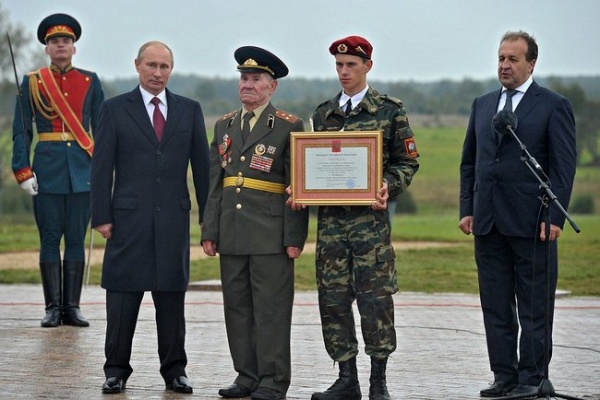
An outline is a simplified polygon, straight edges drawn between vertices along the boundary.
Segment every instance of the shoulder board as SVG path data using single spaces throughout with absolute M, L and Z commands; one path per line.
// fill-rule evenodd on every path
M 275 114 L 278 118 L 294 123 L 298 121 L 299 119 L 300 118 L 292 114 L 290 114 L 284 111 L 278 110 L 277 110 Z
M 381 94 L 380 97 L 384 100 L 386 100 L 394 103 L 401 107 L 403 106 L 403 102 L 399 99 L 395 97 L 390 96 L 385 94 Z
M 237 112 L 238 111 L 233 111 L 223 116 L 217 120 L 217 122 L 221 122 L 228 119 L 233 117 Z

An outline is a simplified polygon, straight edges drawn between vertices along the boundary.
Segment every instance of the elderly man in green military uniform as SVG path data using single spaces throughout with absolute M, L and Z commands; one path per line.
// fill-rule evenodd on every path
M 13 125 L 13 149 L 12 168 L 19 185 L 33 197 L 35 217 L 40 237 L 40 268 L 47 312 L 41 323 L 41 327 L 56 327 L 60 325 L 89 326 L 89 322 L 82 316 L 79 306 L 84 269 L 84 239 L 90 215 L 90 183 L 91 157 L 94 147 L 94 135 L 100 107 L 105 97 L 97 73 L 73 67 L 71 60 L 76 51 L 75 42 L 81 37 L 81 27 L 75 18 L 65 14 L 54 14 L 47 17 L 39 24 L 37 35 L 50 59 L 50 66 L 29 73 L 24 79 L 21 86 L 22 99 L 20 108 L 17 103 Z M 34 124 L 37 131 L 37 142 L 32 166 L 29 160 L 29 144 L 33 140 Z M 64 254 L 62 264 L 60 246 L 64 237 Z
M 351 36 L 335 41 L 329 48 L 330 53 L 335 56 L 336 68 L 343 90 L 334 98 L 319 105 L 312 115 L 314 131 L 338 131 L 383 130 L 383 184 L 372 206 L 319 206 L 316 257 L 316 271 L 322 328 L 326 350 L 332 359 L 339 363 L 339 378 L 328 390 L 312 394 L 312 400 L 361 399 L 356 363 L 358 348 L 352 304 L 356 300 L 360 316 L 366 354 L 371 357 L 369 399 L 376 400 L 390 399 L 385 376 L 388 356 L 396 349 L 396 334 L 394 326 L 394 308 L 392 296 L 398 289 L 395 265 L 395 254 L 391 244 L 390 225 L 387 209 L 387 201 L 407 189 L 419 167 L 416 147 L 403 104 L 400 100 L 379 93 L 367 84 L 367 74 L 372 68 L 372 45 L 360 36 Z M 290 200 L 291 209 L 303 208 Z
M 308 224 L 307 210 L 294 211 L 286 207 L 285 189 L 290 182 L 290 131 L 304 131 L 302 120 L 274 107 L 270 101 L 277 88 L 277 79 L 288 75 L 288 69 L 278 57 L 262 48 L 247 46 L 236 49 L 234 55 L 240 72 L 239 91 L 242 108 L 224 116 L 216 122 L 211 150 L 210 189 L 203 221 L 202 243 L 205 253 L 211 256 L 220 254 L 221 275 L 226 326 L 229 346 L 237 376 L 232 385 L 219 390 L 220 395 L 227 398 L 250 397 L 255 400 L 284 399 L 290 384 L 291 372 L 290 340 L 292 308 L 294 289 L 294 259 L 300 256 L 307 236 Z

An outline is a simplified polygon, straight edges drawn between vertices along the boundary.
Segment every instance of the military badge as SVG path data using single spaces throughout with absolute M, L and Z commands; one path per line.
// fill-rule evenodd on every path
M 266 148 L 264 144 L 258 144 L 255 148 L 255 154 L 259 155 L 263 155 L 266 151 Z
M 268 146 L 267 150 L 267 154 L 271 155 L 275 155 L 276 151 L 276 147 L 274 146 Z
M 346 45 L 342 43 L 338 45 L 337 50 L 340 53 L 346 53 L 348 49 Z

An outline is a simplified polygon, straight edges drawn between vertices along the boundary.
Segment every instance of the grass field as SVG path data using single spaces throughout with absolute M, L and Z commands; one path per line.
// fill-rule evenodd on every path
M 457 228 L 458 217 L 459 167 L 461 149 L 464 132 L 463 128 L 428 129 L 415 127 L 421 167 L 409 190 L 417 204 L 418 212 L 413 215 L 397 215 L 394 219 L 392 234 L 394 241 L 433 241 L 454 242 L 462 245 L 453 247 L 402 251 L 397 251 L 397 265 L 400 288 L 404 291 L 477 293 L 477 274 L 473 256 L 472 237 L 463 235 Z M 600 296 L 600 215 L 597 211 L 595 215 L 572 215 L 582 232 L 577 235 L 567 223 L 559 243 L 559 287 L 578 295 Z M 0 253 L 14 251 L 35 250 L 39 247 L 37 233 L 31 216 L 31 224 L 9 224 L 10 216 L 0 216 Z M 595 209 L 600 210 L 600 168 L 580 167 L 577 172 L 573 197 L 588 195 L 595 199 Z M 305 254 L 296 262 L 296 287 L 300 290 L 315 289 L 314 266 L 314 254 Z M 214 279 L 219 277 L 218 259 L 199 259 L 192 263 L 192 280 Z M 39 282 L 39 272 L 35 270 L 9 270 L 0 270 L 0 283 L 29 282 Z M 99 264 L 92 267 L 91 283 L 98 284 L 101 270 Z M 193 224 L 192 241 L 197 243 L 199 239 L 199 228 Z M 311 219 L 309 240 L 315 240 L 315 220 Z M 99 236 L 95 236 L 96 247 L 104 242 Z

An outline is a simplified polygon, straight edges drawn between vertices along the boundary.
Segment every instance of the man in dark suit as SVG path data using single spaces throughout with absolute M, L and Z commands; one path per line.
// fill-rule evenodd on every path
M 92 162 L 92 226 L 107 239 L 102 275 L 102 285 L 106 290 L 107 323 L 104 370 L 107 379 L 102 388 L 104 393 L 118 393 L 124 391 L 126 382 L 132 372 L 130 361 L 132 342 L 140 305 L 145 291 L 151 291 L 156 311 L 160 372 L 169 390 L 191 394 L 192 387 L 186 375 L 184 299 L 189 279 L 189 231 L 191 203 L 187 181 L 188 163 L 192 169 L 195 192 L 201 223 L 208 190 L 208 145 L 202 111 L 198 102 L 173 94 L 166 87 L 173 65 L 173 54 L 165 44 L 153 41 L 142 46 L 134 63 L 141 83 L 132 92 L 123 94 L 105 102 L 101 109 L 97 133 L 97 145 Z
M 538 54 L 536 40 L 526 32 L 506 32 L 501 41 L 498 53 L 498 75 L 502 88 L 475 99 L 466 134 L 461 161 L 460 218 L 459 228 L 466 234 L 474 234 L 475 253 L 490 365 L 494 378 L 493 385 L 480 391 L 480 396 L 493 397 L 509 394 L 535 395 L 546 374 L 544 361 L 546 344 L 544 323 L 546 319 L 546 300 L 549 304 L 551 329 L 557 280 L 557 239 L 561 233 L 565 217 L 557 207 L 550 205 L 549 214 L 551 223 L 548 237 L 543 219 L 544 208 L 539 198 L 542 194 L 537 178 L 520 159 L 522 153 L 517 141 L 509 134 L 497 133 L 492 125 L 493 116 L 502 109 L 516 113 L 518 124 L 515 133 L 540 165 L 547 176 L 553 192 L 563 207 L 568 208 L 575 172 L 576 162 L 575 124 L 571 103 L 560 95 L 538 85 L 532 77 Z M 521 330 L 520 342 L 518 347 L 519 325 Z M 549 260 L 545 255 L 549 245 Z M 547 289 L 546 275 L 551 285 Z
M 105 97 L 97 73 L 76 68 L 72 64 L 72 58 L 76 52 L 75 42 L 81 37 L 81 26 L 75 18 L 65 14 L 53 14 L 43 19 L 38 28 L 37 35 L 50 59 L 50 65 L 28 74 L 23 80 L 21 87 L 22 99 L 17 104 L 13 126 L 13 148 L 12 169 L 20 187 L 33 196 L 34 212 L 40 238 L 40 250 L 39 261 L 47 315 L 41 321 L 41 327 L 56 327 L 62 324 L 86 327 L 89 323 L 80 312 L 80 300 L 84 270 L 84 240 L 90 216 L 90 181 L 91 157 L 94 147 L 94 137 L 100 106 Z M 33 131 L 37 131 L 37 143 L 32 167 L 29 158 L 29 145 L 33 140 Z M 60 245 L 64 238 L 64 253 L 62 264 Z
M 294 259 L 300 256 L 307 235 L 308 215 L 306 210 L 296 212 L 285 206 L 285 189 L 290 182 L 290 131 L 304 131 L 302 119 L 275 108 L 269 101 L 278 86 L 277 79 L 287 75 L 288 69 L 277 56 L 261 48 L 246 46 L 236 50 L 234 55 L 241 75 L 239 82 L 239 94 L 243 107 L 224 116 L 216 122 L 211 150 L 210 191 L 204 217 L 202 243 L 205 253 L 212 257 L 220 253 L 221 275 L 227 334 L 234 367 L 238 374 L 233 385 L 219 390 L 221 396 L 231 398 L 250 396 L 254 399 L 284 399 L 290 383 L 291 375 L 290 340 L 292 308 L 294 289 Z

